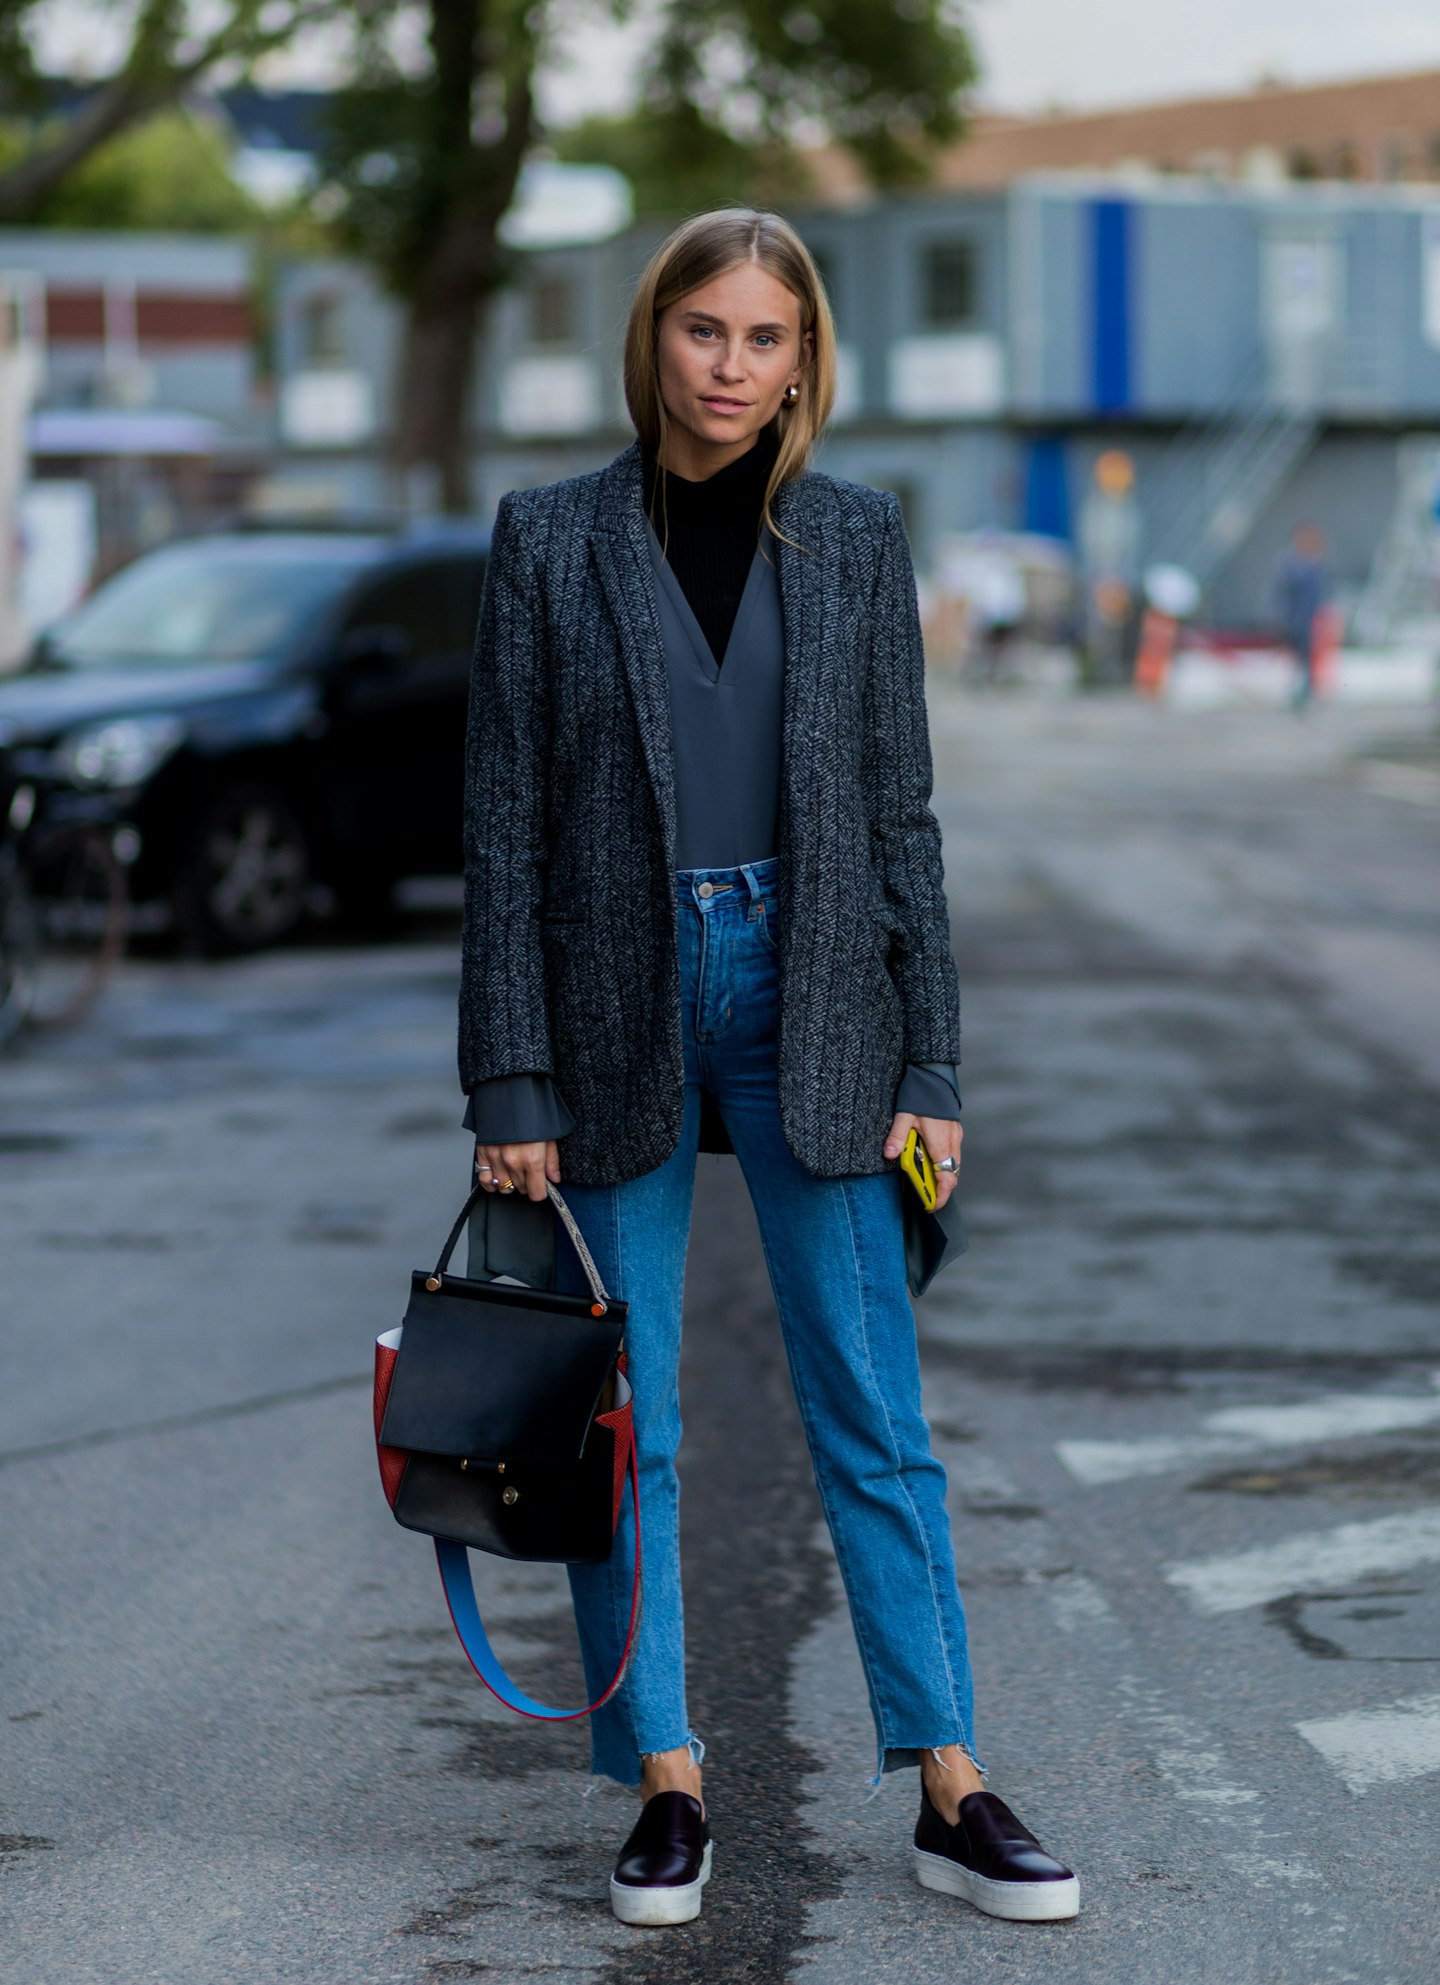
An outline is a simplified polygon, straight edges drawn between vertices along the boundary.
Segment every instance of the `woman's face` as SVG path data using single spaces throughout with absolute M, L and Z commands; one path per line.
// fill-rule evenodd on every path
M 799 301 L 793 292 L 756 261 L 739 264 L 686 294 L 662 311 L 658 321 L 658 366 L 660 391 L 669 419 L 691 444 L 681 452 L 720 467 L 723 460 L 745 451 L 774 417 L 789 384 L 798 381 L 814 345 L 810 334 L 801 335 Z

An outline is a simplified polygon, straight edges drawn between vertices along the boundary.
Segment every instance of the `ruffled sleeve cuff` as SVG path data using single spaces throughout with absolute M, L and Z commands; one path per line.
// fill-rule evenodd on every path
M 462 1122 L 480 1144 L 535 1142 L 564 1137 L 575 1128 L 575 1120 L 548 1073 L 528 1072 L 491 1078 L 477 1085 L 470 1093 Z
M 955 1067 L 951 1064 L 907 1063 L 896 1093 L 895 1111 L 941 1119 L 958 1121 L 962 1111 Z

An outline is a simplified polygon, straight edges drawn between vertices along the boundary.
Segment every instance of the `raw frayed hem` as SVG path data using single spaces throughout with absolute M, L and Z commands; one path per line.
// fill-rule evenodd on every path
M 588 1782 L 579 1795 L 582 1801 L 587 1801 L 601 1788 L 608 1785 L 619 1785 L 628 1790 L 638 1790 L 643 1781 L 643 1773 L 638 1773 L 634 1779 L 622 1779 L 612 1774 L 596 1771 L 592 1768 Z M 692 1733 L 683 1741 L 690 1753 L 691 1760 L 698 1768 L 703 1762 L 707 1750 L 704 1741 Z M 663 1750 L 639 1753 L 639 1759 L 642 1764 L 645 1758 L 664 1755 Z
M 863 1796 L 855 1802 L 858 1808 L 867 1805 L 878 1796 L 885 1775 L 890 1771 L 920 1765 L 920 1748 L 897 1748 L 884 1751 L 880 1763 L 880 1768 L 868 1784 Z M 987 1779 L 989 1768 L 976 1757 L 969 1743 L 962 1739 L 956 1739 L 955 1745 L 970 1762 L 983 1781 Z M 943 1769 L 952 1769 L 939 1755 L 940 1747 L 925 1746 Z

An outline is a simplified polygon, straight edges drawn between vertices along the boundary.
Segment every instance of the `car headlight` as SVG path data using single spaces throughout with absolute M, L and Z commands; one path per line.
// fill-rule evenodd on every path
M 56 757 L 64 774 L 81 786 L 116 788 L 140 783 L 150 776 L 181 743 L 185 728 L 181 718 L 161 714 L 111 720 L 75 731 L 61 743 Z

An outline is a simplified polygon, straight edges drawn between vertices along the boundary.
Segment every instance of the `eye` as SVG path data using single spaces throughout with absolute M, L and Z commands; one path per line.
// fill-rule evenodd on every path
M 769 346 L 773 346 L 777 345 L 779 341 L 775 334 L 765 333 L 761 333 L 757 335 L 756 342 L 765 344 Z
M 691 327 L 694 336 L 708 338 L 714 335 L 713 327 L 705 325 L 696 325 Z

